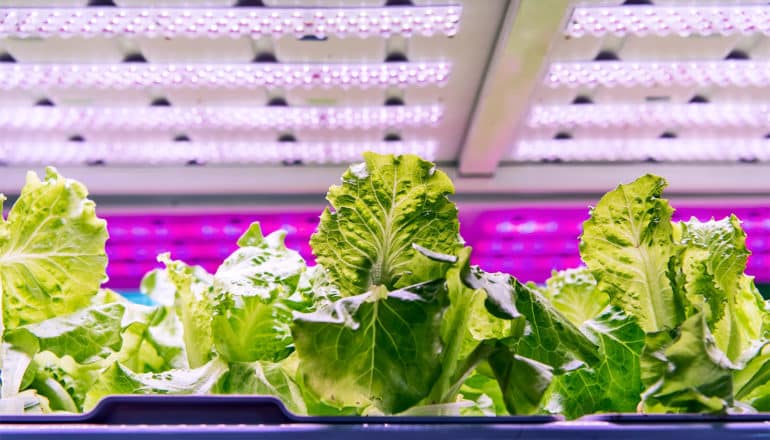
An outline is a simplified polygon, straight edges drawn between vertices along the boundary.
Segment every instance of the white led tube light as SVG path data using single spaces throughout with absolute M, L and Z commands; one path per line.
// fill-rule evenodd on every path
M 445 85 L 451 69 L 451 64 L 447 62 L 389 62 L 373 64 L 283 64 L 266 63 L 222 64 L 156 64 L 134 63 L 110 64 L 32 64 L 0 63 L 0 90 L 57 88 L 136 89 L 149 87 L 176 88 L 236 88 L 262 86 L 291 88 L 298 87 L 312 88 L 317 87 L 356 87 L 361 88 L 399 86 Z
M 624 104 L 583 104 L 534 106 L 528 119 L 528 126 L 534 128 L 607 127 L 677 126 L 728 127 L 756 127 L 767 126 L 770 121 L 770 106 L 762 104 L 712 104 L 693 103 L 689 104 L 640 104 L 636 105 Z
M 628 62 L 607 61 L 554 63 L 550 67 L 544 82 L 551 87 L 567 87 L 571 88 L 584 87 L 629 87 L 642 86 L 647 87 L 660 86 L 664 87 L 673 86 L 687 87 L 692 86 L 711 86 L 764 87 L 770 85 L 770 61 L 726 60 L 722 61 Z
M 67 8 L 0 8 L 0 38 L 7 37 L 88 37 L 133 36 L 166 38 L 181 37 L 252 37 L 293 35 L 298 37 L 313 36 L 322 38 L 331 35 L 339 37 L 381 37 L 443 34 L 449 36 L 457 33 L 462 10 L 460 6 L 436 6 L 336 8 L 131 8 L 105 7 Z
M 70 131 L 93 130 L 133 130 L 238 129 L 276 129 L 295 128 L 318 129 L 341 129 L 412 126 L 429 126 L 437 124 L 443 115 L 443 108 L 439 105 L 425 106 L 334 107 L 119 107 L 62 107 L 0 108 L 0 130 L 66 130 Z
M 386 142 L 247 142 L 240 141 L 215 143 L 209 142 L 118 142 L 103 143 L 81 142 L 16 142 L 5 140 L 0 143 L 0 161 L 9 165 L 81 165 L 98 161 L 108 165 L 140 165 L 145 164 L 180 165 L 192 162 L 203 164 L 274 164 L 297 161 L 320 164 L 332 163 L 336 164 L 360 161 L 363 151 L 373 151 L 380 153 L 403 154 L 407 153 L 416 154 L 431 160 L 436 156 L 436 141 Z
M 511 158 L 513 161 L 528 161 L 559 160 L 569 162 L 634 161 L 642 161 L 652 159 L 658 161 L 731 161 L 747 160 L 766 161 L 770 160 L 770 139 L 735 139 L 614 139 L 546 140 L 528 140 L 519 142 Z
M 639 6 L 594 7 L 588 6 L 575 8 L 565 31 L 566 35 L 575 38 L 590 36 L 598 37 L 606 35 L 624 36 L 629 35 L 644 36 L 653 35 L 662 36 L 677 35 L 682 36 L 699 35 L 703 36 L 716 35 L 754 34 L 759 33 L 770 35 L 770 5 L 729 5 L 712 6 L 698 5 L 694 4 L 683 6 Z

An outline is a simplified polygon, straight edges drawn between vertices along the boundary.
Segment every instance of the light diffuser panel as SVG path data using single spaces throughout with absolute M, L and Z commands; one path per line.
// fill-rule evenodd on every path
M 527 124 L 533 128 L 607 127 L 653 127 L 688 126 L 711 127 L 757 127 L 766 126 L 770 121 L 769 114 L 770 106 L 762 104 L 703 104 L 699 103 L 687 104 L 662 104 L 647 103 L 638 105 L 624 104 L 612 104 L 602 105 L 594 104 L 533 106 Z
M 762 61 L 725 60 L 721 61 L 626 62 L 607 61 L 555 63 L 551 65 L 544 81 L 550 87 L 568 87 L 572 88 L 585 87 L 666 87 L 715 86 L 722 87 L 731 86 L 744 87 L 748 86 L 763 87 L 770 84 L 770 62 Z
M 296 36 L 381 37 L 443 34 L 449 36 L 457 34 L 461 12 L 461 6 L 407 6 L 403 7 L 321 8 L 147 8 L 90 7 L 86 8 L 0 8 L 0 38 L 7 37 L 90 37 L 133 36 L 167 38 L 182 37 L 251 37 L 292 35 Z
M 388 142 L 234 142 L 230 141 L 218 143 L 206 142 L 95 142 L 16 142 L 5 140 L 0 142 L 0 162 L 10 165 L 80 165 L 97 162 L 113 165 L 177 165 L 190 163 L 226 165 L 241 164 L 274 164 L 299 162 L 311 164 L 340 164 L 360 161 L 364 151 L 371 151 L 381 153 L 402 154 L 409 153 L 419 155 L 429 160 L 434 160 L 436 152 L 436 141 Z
M 365 129 L 377 127 L 431 126 L 439 122 L 444 112 L 440 105 L 424 106 L 333 107 L 134 107 L 58 107 L 0 108 L 0 130 L 62 130 L 77 131 L 100 130 L 175 130 L 198 129 L 279 129 L 296 128 L 315 129 L 356 128 Z
M 660 161 L 738 161 L 742 160 L 757 161 L 770 161 L 770 139 L 723 139 L 713 138 L 708 139 L 590 139 L 568 140 L 528 140 L 519 142 L 511 158 L 516 161 L 529 161 L 558 160 L 570 162 L 637 161 L 651 160 Z
M 451 64 L 444 62 L 425 62 L 419 63 L 397 62 L 370 64 L 284 64 L 262 63 L 238 64 L 153 64 L 135 63 L 113 64 L 0 64 L 0 90 L 54 88 L 141 89 L 148 87 L 177 88 L 237 88 L 261 86 L 290 88 L 299 87 L 309 88 L 318 87 L 353 87 L 364 88 L 375 87 L 441 85 L 445 84 L 451 69 Z
M 714 35 L 759 34 L 770 35 L 770 5 L 698 5 L 695 1 L 690 4 L 679 6 L 644 6 L 640 5 L 607 7 L 597 7 L 583 6 L 575 8 L 565 31 L 566 35 L 575 38 L 590 36 L 597 37 L 607 35 L 623 36 L 631 34 L 638 36 L 656 35 L 661 36 L 677 35 L 682 36 L 698 35 L 705 36 Z

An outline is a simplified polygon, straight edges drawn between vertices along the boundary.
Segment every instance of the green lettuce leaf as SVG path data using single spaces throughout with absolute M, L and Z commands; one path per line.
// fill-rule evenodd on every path
M 87 190 L 81 183 L 61 177 L 54 168 L 47 168 L 45 178 L 41 181 L 34 172 L 28 173 L 26 182 L 18 199 L 8 213 L 7 219 L 0 218 L 0 290 L 2 296 L 2 321 L 5 328 L 14 328 L 18 326 L 42 321 L 63 313 L 70 313 L 88 304 L 89 298 L 96 293 L 101 283 L 106 280 L 105 269 L 107 262 L 104 246 L 108 236 L 105 221 L 96 217 L 94 203 L 87 198 Z
M 34 347 L 37 351 L 25 375 L 34 379 L 21 387 L 32 386 L 36 392 L 49 400 L 51 409 L 73 411 L 72 406 L 82 412 L 86 394 L 101 375 L 104 369 L 117 362 L 134 372 L 159 372 L 187 365 L 181 334 L 181 325 L 173 310 L 163 306 L 149 307 L 131 303 L 113 292 L 106 290 L 93 298 L 95 304 L 76 313 L 17 328 L 8 332 L 8 341 L 27 347 Z
M 278 361 L 288 356 L 294 350 L 290 327 L 292 319 L 292 311 L 288 304 L 296 291 L 302 274 L 306 267 L 303 258 L 295 251 L 287 249 L 284 244 L 286 232 L 279 229 L 266 237 L 262 235 L 259 223 L 253 223 L 238 241 L 240 248 L 225 260 L 214 276 L 214 295 L 212 327 L 215 347 L 225 359 L 236 362 Z
M 387 414 L 398 413 L 417 403 L 427 395 L 440 370 L 440 328 L 445 302 L 442 282 L 432 282 L 390 292 L 382 285 L 365 294 L 348 297 L 323 305 L 314 313 L 295 313 L 292 331 L 300 361 L 301 382 L 309 387 L 326 404 L 339 408 L 372 406 Z
M 250 363 L 230 363 L 228 374 L 223 379 L 219 386 L 218 392 L 226 394 L 268 395 L 278 397 L 287 408 L 295 414 L 304 415 L 308 413 L 302 392 L 289 371 L 287 371 L 281 363 L 263 362 L 254 362 Z
M 594 277 L 585 267 L 554 272 L 540 292 L 552 301 L 555 308 L 576 325 L 587 338 L 596 344 L 596 358 L 581 364 L 575 364 L 561 375 L 555 377 L 544 406 L 546 412 L 562 414 L 571 419 L 587 414 L 612 411 L 631 412 L 636 411 L 642 389 L 640 374 L 640 355 L 644 342 L 644 334 L 635 320 L 616 307 L 607 305 L 609 300 L 606 294 L 598 290 Z
M 546 288 L 541 290 L 555 308 L 575 325 L 579 327 L 585 322 L 597 317 L 605 310 L 609 302 L 607 294 L 599 290 L 595 279 L 586 267 L 558 271 L 554 271 L 546 283 Z
M 743 368 L 734 372 L 733 381 L 735 392 L 735 398 L 744 404 L 750 405 L 754 409 L 758 411 L 766 412 L 770 411 L 770 344 L 768 343 L 761 347 L 743 363 Z
M 719 221 L 701 222 L 694 218 L 687 222 L 680 222 L 678 234 L 683 248 L 680 258 L 685 292 L 689 303 L 696 311 L 703 310 L 718 347 L 726 354 L 731 361 L 737 361 L 746 351 L 754 349 L 761 343 L 764 309 L 764 302 L 753 284 L 753 279 L 744 274 L 749 252 L 745 244 L 746 236 L 740 225 L 740 221 L 734 215 Z
M 646 333 L 675 328 L 683 319 L 681 307 L 667 275 L 670 261 L 675 251 L 671 222 L 672 210 L 667 201 L 660 197 L 666 184 L 664 179 L 647 174 L 630 184 L 621 185 L 601 198 L 596 207 L 591 210 L 591 218 L 584 223 L 580 243 L 581 257 L 597 280 L 599 290 L 608 294 L 612 303 L 620 307 L 627 313 L 636 318 Z
M 444 314 L 440 328 L 443 347 L 441 354 L 441 373 L 425 403 L 432 405 L 453 402 L 467 376 L 471 374 L 476 365 L 485 360 L 494 349 L 494 344 L 486 344 L 487 341 L 510 338 L 523 323 L 523 317 L 517 312 L 510 290 L 505 286 L 505 281 L 491 275 L 471 288 L 466 280 L 471 269 L 468 265 L 471 249 L 467 247 L 459 251 L 456 263 L 451 266 L 446 274 L 447 297 L 449 304 Z
M 49 402 L 49 407 L 53 410 L 76 412 L 82 411 L 85 395 L 100 376 L 105 367 L 111 363 L 108 359 L 87 364 L 78 363 L 70 356 L 59 357 L 47 350 L 36 355 L 28 373 L 35 380 L 28 385 L 38 394 L 45 397 Z
M 215 391 L 218 383 L 228 371 L 228 367 L 226 363 L 218 358 L 214 358 L 207 363 L 195 369 L 188 369 L 170 370 L 158 373 L 147 373 L 137 374 L 118 362 L 114 363 L 105 369 L 86 394 L 83 406 L 86 411 L 94 407 L 102 398 L 110 395 L 131 394 L 210 394 Z
M 159 261 L 165 264 L 169 280 L 173 283 L 175 292 L 175 310 L 182 324 L 184 345 L 190 368 L 197 368 L 207 363 L 213 356 L 213 342 L 211 322 L 213 313 L 213 296 L 212 292 L 213 276 L 207 273 L 201 266 L 190 266 L 181 261 L 171 259 L 168 253 L 157 256 Z
M 527 318 L 527 324 L 522 335 L 516 343 L 515 352 L 519 355 L 551 366 L 560 371 L 573 369 L 576 363 L 594 363 L 599 361 L 596 344 L 588 338 L 573 324 L 557 310 L 553 306 L 537 289 L 522 284 L 513 277 L 508 276 L 508 283 L 515 296 L 517 309 Z
M 537 361 L 520 356 L 506 349 L 501 349 L 494 352 L 490 355 L 488 361 L 502 391 L 502 395 L 507 409 L 511 414 L 528 414 L 536 412 L 540 408 L 541 402 L 553 379 L 553 368 Z
M 702 312 L 687 318 L 676 331 L 668 331 L 648 334 L 641 359 L 641 379 L 646 388 L 642 395 L 645 410 L 649 412 L 723 412 L 733 404 L 733 371 L 735 367 L 722 351 L 718 349 L 708 327 L 706 318 Z
M 462 411 L 462 415 L 469 416 L 484 416 L 509 415 L 503 396 L 502 391 L 489 366 L 483 363 L 472 372 L 465 381 L 460 389 L 460 398 L 473 402 L 472 406 Z
M 140 291 L 145 295 L 152 299 L 153 303 L 169 306 L 173 306 L 175 301 L 175 295 L 176 287 L 170 278 L 167 270 L 157 268 L 145 274 L 140 283 Z M 202 278 L 200 275 L 198 278 Z
M 53 318 L 34 324 L 28 324 L 5 332 L 5 340 L 17 349 L 25 351 L 28 355 L 32 356 L 41 351 L 49 351 L 60 357 L 67 355 L 81 363 L 93 362 L 107 356 L 111 353 L 120 349 L 122 343 L 121 332 L 121 324 L 124 312 L 124 305 L 114 303 L 101 306 L 88 307 L 71 314 Z
M 115 359 L 135 372 L 157 372 L 172 369 L 188 368 L 189 366 L 183 340 L 183 331 L 181 323 L 174 310 L 164 306 L 151 307 L 145 320 L 130 321 L 127 326 L 124 319 L 124 328 L 121 334 L 123 344 Z
M 598 344 L 598 360 L 577 367 L 554 379 L 554 384 L 549 393 L 545 407 L 548 412 L 561 414 L 570 419 L 597 412 L 635 412 L 640 401 L 642 389 L 640 363 L 640 357 L 644 344 L 644 333 L 635 321 L 616 307 L 608 307 L 598 316 L 582 323 L 581 331 Z
M 90 301 L 93 305 L 98 306 L 110 304 L 119 304 L 125 309 L 121 323 L 122 330 L 121 335 L 123 342 L 118 352 L 112 354 L 110 358 L 118 361 L 135 372 L 154 372 L 177 368 L 189 368 L 184 345 L 182 324 L 173 307 L 161 306 L 149 306 L 133 303 L 121 295 L 109 289 L 103 289 Z M 170 282 L 172 300 L 175 287 Z
M 462 247 L 456 206 L 446 197 L 455 191 L 447 175 L 435 169 L 435 165 L 412 155 L 395 156 L 364 153 L 365 162 L 350 167 L 342 177 L 342 185 L 331 187 L 327 197 L 334 211 L 325 208 L 316 232 L 312 235 L 310 243 L 317 260 L 329 273 L 329 277 L 343 295 L 348 296 L 361 294 L 381 285 L 391 290 L 443 277 L 448 263 L 423 258 L 415 245 L 452 256 Z

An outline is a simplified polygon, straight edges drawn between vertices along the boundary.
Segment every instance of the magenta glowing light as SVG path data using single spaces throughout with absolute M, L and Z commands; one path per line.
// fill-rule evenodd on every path
M 155 64 L 133 63 L 109 64 L 0 64 L 0 90 L 31 90 L 57 88 L 88 88 L 121 90 L 151 87 L 174 88 L 219 88 L 232 89 L 248 87 L 323 88 L 339 87 L 346 88 L 356 88 L 443 85 L 447 82 L 451 69 L 451 62 L 388 62 L 386 63 L 360 64 L 337 63 L 327 64 L 280 64 L 262 63 L 220 64 Z
M 331 107 L 224 107 L 58 107 L 0 108 L 0 129 L 11 130 L 66 130 L 70 131 L 93 130 L 177 130 L 213 128 L 220 129 L 277 129 L 295 128 L 318 129 L 365 129 L 378 127 L 407 126 L 412 127 L 437 125 L 443 114 L 443 107 L 439 105 L 424 106 Z
M 163 214 L 113 214 L 107 216 L 110 239 L 107 244 L 109 287 L 136 289 L 143 274 L 159 265 L 155 258 L 158 253 L 171 252 L 172 257 L 203 266 L 213 273 L 223 259 L 235 250 L 237 239 L 252 221 L 260 221 L 266 234 L 280 228 L 287 231 L 286 244 L 295 249 L 311 264 L 314 260 L 308 242 L 318 223 L 319 209 L 297 212 Z M 588 218 L 588 208 L 526 206 L 513 208 L 482 208 L 462 207 L 460 211 L 461 233 L 469 245 L 473 247 L 472 262 L 486 270 L 510 273 L 524 281 L 544 282 L 553 270 L 580 266 L 578 243 L 582 222 Z M 756 206 L 678 206 L 674 220 L 722 218 L 734 212 L 741 220 L 748 236 L 747 243 L 752 253 L 748 265 L 748 272 L 756 276 L 759 282 L 770 282 L 770 209 Z
M 597 127 L 636 127 L 675 126 L 716 127 L 764 127 L 770 122 L 770 107 L 763 104 L 699 104 L 646 103 L 642 104 L 546 105 L 533 107 L 528 120 L 528 126 L 534 128 Z
M 188 163 L 228 165 L 253 164 L 276 164 L 297 161 L 308 164 L 340 164 L 358 161 L 365 150 L 384 154 L 416 154 L 429 160 L 435 159 L 438 144 L 433 140 L 423 141 L 349 142 L 247 142 L 243 141 L 209 142 L 123 142 L 119 140 L 107 143 L 103 142 L 17 142 L 0 139 L 0 161 L 10 165 L 80 165 L 96 162 L 112 165 L 183 165 Z
M 708 86 L 764 87 L 770 84 L 770 62 L 764 61 L 734 60 L 724 60 L 720 61 L 677 61 L 623 62 L 609 61 L 552 63 L 545 78 L 545 84 L 553 88 L 564 87 L 572 88 L 589 87 L 665 87 L 679 86 L 681 87 Z
M 606 35 L 623 36 L 628 35 L 643 36 L 678 36 L 685 37 L 693 35 L 707 36 L 716 35 L 746 35 L 759 33 L 770 36 L 770 9 L 768 5 L 700 6 L 693 3 L 681 6 L 666 6 L 662 5 L 648 6 L 643 5 L 604 7 L 581 6 L 575 8 L 565 30 L 565 35 L 575 38 L 590 36 L 599 37 Z
M 435 6 L 335 8 L 132 8 L 106 7 L 70 8 L 0 8 L 0 38 L 96 37 L 131 36 L 158 38 L 193 37 L 222 38 L 257 37 L 268 36 L 279 37 L 284 35 L 325 37 L 330 35 L 340 37 L 388 37 L 396 35 L 411 36 L 416 35 L 429 36 L 440 34 L 451 36 L 457 33 L 462 10 L 460 6 Z

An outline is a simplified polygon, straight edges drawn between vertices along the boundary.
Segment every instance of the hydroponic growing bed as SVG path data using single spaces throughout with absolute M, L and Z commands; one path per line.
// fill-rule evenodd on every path
M 673 439 L 691 435 L 706 439 L 746 439 L 766 436 L 768 418 L 763 415 L 736 415 L 724 416 L 702 415 L 622 415 L 590 416 L 580 420 L 568 422 L 553 416 L 457 417 L 307 417 L 292 415 L 276 398 L 253 396 L 117 396 L 104 399 L 92 412 L 82 415 L 54 416 L 0 416 L 0 434 L 7 439 L 81 438 L 90 439 L 143 437 L 151 440 L 183 435 L 195 438 L 270 438 L 293 439 L 334 438 L 349 439 L 358 438 L 391 439 L 394 435 L 407 439 L 464 439 L 469 438 L 506 439 L 514 438 L 531 439 L 626 439 L 649 438 Z

